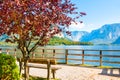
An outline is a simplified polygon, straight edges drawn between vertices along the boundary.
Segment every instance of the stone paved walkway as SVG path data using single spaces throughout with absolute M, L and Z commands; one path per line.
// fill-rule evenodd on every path
M 118 69 L 110 70 L 105 69 L 91 68 L 76 66 L 61 65 L 58 65 L 63 68 L 61 69 L 56 71 L 56 78 L 60 79 L 61 80 L 120 80 L 120 71 Z M 47 75 L 47 70 L 45 69 L 31 68 L 30 71 L 30 75 L 34 76 L 43 77 L 45 78 Z

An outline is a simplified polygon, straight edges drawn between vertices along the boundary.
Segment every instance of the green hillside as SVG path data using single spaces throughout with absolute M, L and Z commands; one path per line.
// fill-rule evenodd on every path
M 88 42 L 84 42 L 72 41 L 65 38 L 64 38 L 55 37 L 51 38 L 48 44 L 49 45 L 94 45 L 92 43 Z
M 72 41 L 66 38 L 53 37 L 53 39 L 52 37 L 48 43 L 48 45 L 94 45 L 92 43 L 88 42 L 82 42 Z M 18 44 L 13 43 L 9 43 L 2 41 L 0 42 L 0 46 L 16 46 Z

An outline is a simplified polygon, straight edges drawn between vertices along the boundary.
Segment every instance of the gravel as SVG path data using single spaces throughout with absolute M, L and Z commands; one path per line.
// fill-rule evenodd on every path
M 61 80 L 120 80 L 120 70 L 118 69 L 112 69 L 114 70 L 110 69 L 103 69 L 95 68 L 91 68 L 76 66 L 61 65 L 57 65 L 61 67 L 61 69 L 57 70 L 55 75 L 56 77 L 57 78 Z M 31 68 L 30 69 L 30 75 L 40 77 L 46 78 L 47 76 L 47 70 L 45 69 Z M 52 73 L 51 76 L 52 78 Z

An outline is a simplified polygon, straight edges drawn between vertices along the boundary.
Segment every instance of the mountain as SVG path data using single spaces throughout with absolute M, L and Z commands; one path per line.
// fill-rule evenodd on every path
M 92 42 L 96 44 L 108 44 L 114 42 L 120 35 L 120 23 L 116 23 L 114 24 L 108 24 L 104 25 L 100 28 L 92 31 L 92 32 L 87 35 L 84 35 L 80 40 L 80 41 L 85 42 Z
M 112 44 L 120 44 L 120 36 L 119 38 L 115 40 Z
M 70 36 L 66 34 L 64 34 L 64 37 L 69 39 L 73 41 L 78 41 L 85 35 L 90 34 L 88 32 L 84 31 L 71 31 L 71 36 Z
M 87 31 L 71 31 L 71 36 L 66 35 L 68 34 L 62 33 L 61 32 L 62 36 L 60 34 L 60 36 L 68 39 L 74 41 L 87 42 L 91 42 L 95 44 L 111 44 L 111 43 L 115 44 L 119 44 L 120 42 L 120 37 L 119 39 L 120 35 L 120 23 L 116 23 L 112 24 L 107 24 L 102 26 L 101 28 L 91 31 L 91 33 L 85 32 Z M 0 41 L 4 41 L 7 37 L 8 39 L 8 36 L 4 34 L 5 35 L 0 36 Z

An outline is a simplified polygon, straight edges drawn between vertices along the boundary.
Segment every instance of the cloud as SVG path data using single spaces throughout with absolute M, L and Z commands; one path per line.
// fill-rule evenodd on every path
M 71 22 L 73 23 L 69 26 L 69 30 L 72 31 L 79 31 L 86 25 L 84 23 L 76 22 L 77 23 Z
M 90 23 L 88 24 L 77 22 L 77 24 L 73 22 L 72 23 L 69 27 L 70 28 L 66 28 L 66 30 L 73 31 L 84 31 L 91 32 L 91 31 L 99 28 L 101 26 L 99 25 L 98 25 Z M 98 28 L 98 26 L 99 26 L 99 27 Z

